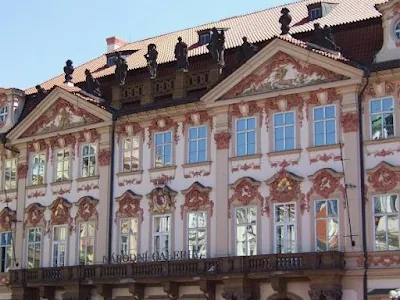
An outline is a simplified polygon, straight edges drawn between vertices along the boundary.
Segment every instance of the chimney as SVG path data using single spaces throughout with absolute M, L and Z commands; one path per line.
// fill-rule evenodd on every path
M 115 50 L 127 44 L 127 42 L 120 38 L 113 36 L 115 37 L 110 37 L 106 39 L 107 45 L 107 52 L 110 52 Z

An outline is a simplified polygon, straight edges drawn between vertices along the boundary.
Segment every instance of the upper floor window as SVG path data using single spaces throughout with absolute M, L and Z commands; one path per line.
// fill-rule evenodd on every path
M 162 253 L 165 255 L 171 252 L 171 215 L 161 215 L 159 216 L 153 216 L 153 252 Z
M 309 9 L 309 18 L 310 20 L 314 20 L 322 17 L 322 9 L 321 7 L 317 7 L 315 8 Z
M 381 196 L 377 196 L 373 198 L 374 208 L 374 216 L 375 250 L 378 251 L 395 250 L 399 250 L 399 203 L 397 195 L 383 195 Z
M 96 172 L 96 146 L 91 144 L 87 144 L 82 147 L 82 177 L 88 177 L 95 176 Z
M 0 273 L 4 273 L 8 271 L 11 266 L 12 262 L 12 256 L 13 252 L 12 247 L 12 232 L 3 232 L 1 233 L 0 234 Z
M 55 177 L 56 175 L 56 181 L 62 181 L 69 180 L 70 178 L 70 150 L 68 149 L 61 149 L 56 151 L 56 160 L 55 164 L 56 168 L 56 172 Z
M 41 264 L 41 250 L 42 232 L 41 228 L 30 228 L 28 230 L 27 257 L 27 266 L 29 269 L 32 268 L 39 268 Z
M 235 209 L 236 222 L 236 237 L 235 235 L 236 243 L 236 254 L 239 256 L 257 255 L 257 207 L 240 207 Z
M 132 137 L 123 139 L 122 145 L 123 157 L 123 167 L 122 171 L 125 172 L 134 171 L 132 170 L 137 170 L 139 166 L 139 158 L 140 142 L 140 138 L 139 136 L 136 136 Z
M 371 136 L 373 140 L 380 139 L 389 138 L 394 136 L 394 103 L 393 98 L 386 98 L 382 99 L 378 99 L 370 101 L 370 109 L 371 131 Z
M 6 106 L 4 106 L 0 108 L 0 122 L 5 122 L 7 121 L 8 113 L 8 107 Z
M 44 153 L 41 153 L 33 155 L 32 159 L 33 165 L 32 163 L 31 180 L 31 184 L 33 185 L 37 185 L 44 184 L 45 174 L 46 160 L 46 156 Z
M 289 203 L 287 204 L 276 204 L 274 208 L 274 212 L 275 240 L 275 253 L 296 253 L 296 208 L 294 203 Z
M 172 165 L 172 134 L 171 130 L 166 132 L 161 132 L 156 134 L 155 137 L 156 144 L 155 147 L 155 167 L 162 167 Z
M 52 267 L 60 267 L 65 266 L 66 260 L 65 262 L 66 257 L 67 247 L 67 228 L 64 224 L 60 226 L 54 226 L 53 229 L 52 250 Z
M 336 144 L 336 109 L 335 105 L 329 105 L 325 106 L 315 107 L 313 111 L 314 129 L 314 146 L 319 146 Z
M 125 218 L 120 220 L 120 243 L 119 247 L 121 255 L 136 255 L 137 253 L 137 247 L 138 247 L 137 243 L 138 225 L 138 219 L 136 218 Z
M 338 204 L 338 200 L 322 200 L 315 202 L 315 242 L 317 251 L 335 251 L 339 250 L 339 227 Z
M 17 182 L 16 176 L 17 170 L 16 163 L 16 159 L 6 159 L 4 162 L 4 187 L 3 185 L 4 190 L 16 189 L 16 180 Z
M 286 112 L 284 113 L 278 113 L 274 114 L 274 151 L 293 150 L 295 147 L 295 116 L 294 112 Z
M 194 163 L 205 162 L 207 159 L 207 149 L 206 151 L 207 143 L 207 127 L 205 126 L 201 126 L 197 127 L 193 127 L 189 128 L 189 142 L 188 140 L 189 145 L 188 146 L 189 150 L 188 157 L 189 163 Z
M 84 222 L 86 223 L 81 223 L 79 226 L 79 250 L 78 248 L 79 256 L 79 264 L 82 265 L 90 265 L 94 263 L 95 231 L 95 226 L 93 222 Z
M 188 215 L 188 244 L 189 256 L 192 258 L 205 258 L 207 250 L 207 212 L 201 211 L 196 212 L 190 212 Z
M 252 155 L 256 153 L 256 120 L 255 116 L 250 118 L 241 118 L 236 121 L 236 155 L 241 156 Z

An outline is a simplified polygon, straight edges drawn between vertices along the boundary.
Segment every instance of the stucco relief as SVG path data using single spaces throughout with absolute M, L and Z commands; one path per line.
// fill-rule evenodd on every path
M 187 126 L 198 126 L 206 124 L 208 124 L 208 125 L 210 129 L 210 133 L 213 129 L 213 120 L 212 116 L 209 115 L 207 111 L 199 111 L 197 112 L 189 112 L 185 114 L 185 118 L 182 125 L 182 135 L 186 134 L 185 133 L 185 130 Z
M 33 141 L 28 143 L 28 152 L 33 153 L 41 152 L 44 151 L 46 155 L 46 161 L 48 161 L 49 155 L 48 156 L 49 152 L 50 145 L 46 143 L 47 142 L 43 139 L 36 140 L 34 139 Z
M 0 214 L 0 230 L 5 231 L 11 231 L 12 229 L 12 224 L 16 222 L 16 212 L 7 207 L 6 207 L 4 208 L 3 208 Z
M 358 130 L 359 124 L 359 119 L 357 114 L 355 113 L 346 113 L 341 116 L 341 122 L 342 128 L 344 133 L 355 132 L 359 131 Z
M 380 192 L 385 193 L 395 189 L 397 185 L 400 180 L 400 166 L 393 166 L 386 162 L 382 162 L 373 168 L 374 169 L 367 170 L 368 178 L 368 182 L 376 192 Z
M 216 143 L 217 149 L 218 150 L 229 149 L 229 146 L 231 135 L 229 132 L 219 132 L 214 134 L 214 139 Z
M 330 161 L 335 162 L 335 161 L 339 161 L 341 160 L 341 156 L 334 153 L 327 153 L 319 154 L 313 157 L 310 156 L 310 151 L 309 154 L 309 160 L 310 164 L 316 163 L 321 161 L 322 162 L 326 163 Z
M 142 198 L 142 196 L 137 194 L 130 190 L 127 190 L 125 193 L 115 199 L 118 204 L 118 209 L 115 214 L 115 218 L 114 222 L 116 223 L 118 218 L 124 218 L 139 217 L 140 221 L 143 222 L 144 217 L 143 219 L 144 212 L 143 208 L 140 207 L 140 201 Z
M 149 205 L 149 212 L 155 214 L 163 214 L 168 213 L 175 209 L 176 199 L 177 192 L 176 192 L 171 189 L 166 185 L 163 187 L 157 187 L 152 190 L 147 196 Z
M 181 217 L 183 221 L 184 213 L 187 212 L 197 211 L 200 209 L 205 209 L 208 211 L 210 218 L 213 214 L 213 210 L 214 204 L 212 200 L 210 200 L 210 195 L 211 187 L 205 187 L 200 183 L 196 181 L 187 189 L 180 192 L 185 196 L 185 202 L 181 206 Z
M 96 141 L 101 139 L 101 136 L 96 129 L 86 129 L 86 128 L 79 132 L 79 136 L 78 141 L 81 143 L 92 143 Z
M 375 151 L 371 151 L 371 152 L 367 150 L 367 156 L 380 157 L 384 157 L 393 155 L 400 152 L 400 146 L 396 149 L 383 149 Z
M 228 217 L 231 218 L 231 212 L 232 202 L 236 201 L 243 205 L 255 204 L 259 204 L 261 208 L 263 214 L 269 215 L 269 206 L 267 206 L 267 203 L 264 203 L 264 199 L 259 192 L 258 189 L 261 184 L 262 183 L 250 177 L 244 177 L 239 179 L 234 183 L 230 185 L 231 192 L 231 196 L 228 200 Z
M 19 179 L 25 179 L 27 178 L 28 170 L 28 165 L 25 161 L 25 163 L 22 163 L 18 164 L 17 171 L 18 180 Z
M 91 190 L 99 189 L 99 188 L 98 184 L 94 183 L 89 183 L 91 184 L 87 183 L 89 184 L 83 184 L 81 185 L 77 188 L 77 192 L 84 192 L 82 191 L 89 192 Z
M 373 255 L 369 254 L 367 260 L 367 264 L 370 268 L 371 266 L 378 267 L 383 267 L 387 268 L 392 267 L 398 267 L 400 264 L 400 255 L 396 255 L 390 254 L 391 255 L 385 254 L 380 255 L 374 254 Z M 365 259 L 364 255 L 360 255 L 357 260 L 357 265 L 360 267 L 364 266 Z
M 50 220 L 48 224 L 49 225 L 48 227 L 47 234 L 50 234 L 51 226 L 58 225 L 67 225 L 70 233 L 72 233 L 73 229 L 73 220 L 70 214 L 72 206 L 72 204 L 67 200 L 61 197 L 57 197 L 49 207 L 51 214 Z
M 66 146 L 70 146 L 72 151 L 72 159 L 74 159 L 75 155 L 75 151 L 76 143 L 77 141 L 75 136 L 72 133 L 61 135 L 58 134 L 57 136 L 50 138 L 50 149 L 53 154 L 53 150 L 57 148 L 65 148 Z M 51 162 L 53 157 L 51 153 Z
M 34 135 L 57 131 L 63 130 L 84 125 L 96 123 L 101 121 L 101 119 L 94 115 L 81 108 L 76 107 L 69 102 L 64 100 L 58 100 L 42 115 L 36 120 L 22 136 L 22 137 L 26 137 Z
M 129 122 L 118 125 L 116 128 L 116 138 L 118 143 L 119 143 L 121 138 L 137 136 L 135 135 L 141 135 L 143 140 L 144 140 L 144 128 L 139 125 L 139 123 L 135 122 Z
M 312 182 L 312 186 L 307 194 L 307 204 L 311 203 L 311 197 L 315 194 L 322 197 L 326 199 L 336 192 L 342 192 L 344 187 L 341 185 L 340 181 L 343 176 L 343 173 L 336 172 L 335 170 L 328 168 L 319 170 L 309 177 L 310 181 Z
M 383 81 L 379 79 L 378 79 L 370 83 L 369 84 L 365 90 L 365 94 L 372 97 L 381 97 L 387 95 L 393 95 L 394 92 L 396 88 L 396 84 L 394 82 L 388 81 Z
M 297 166 L 299 163 L 301 156 L 298 157 L 300 158 L 293 160 L 287 160 L 285 159 L 281 161 L 276 161 L 272 162 L 270 158 L 269 161 L 271 165 L 272 168 L 277 168 L 284 169 L 288 167 L 289 166 Z
M 74 219 L 76 225 L 76 223 L 81 220 L 85 222 L 92 221 L 96 221 L 96 229 L 98 229 L 98 223 L 99 215 L 97 209 L 97 205 L 99 201 L 89 196 L 85 196 L 80 199 L 75 204 L 78 208 L 77 213 Z
M 99 153 L 98 154 L 99 165 L 102 166 L 108 166 L 110 163 L 111 155 L 111 151 L 108 149 L 100 149 Z
M 300 201 L 300 210 L 303 215 L 305 211 L 309 212 L 310 207 L 306 200 L 304 193 L 302 193 L 300 185 L 303 180 L 303 178 L 296 175 L 283 169 L 276 173 L 276 174 L 266 181 L 266 183 L 270 188 L 270 195 L 266 199 L 267 202 L 281 202 Z
M 299 122 L 301 128 L 304 117 L 303 112 L 304 103 L 303 98 L 297 95 L 287 95 L 281 96 L 271 98 L 266 100 L 265 105 L 266 120 L 265 124 L 268 132 L 271 120 L 269 119 L 273 111 L 279 112 L 284 112 L 288 111 L 292 109 L 296 109 L 297 114 L 297 118 Z
M 310 64 L 296 59 L 282 52 L 277 52 L 273 57 L 254 73 L 248 76 L 222 97 L 225 99 L 273 91 L 294 88 L 298 87 L 318 84 L 331 81 L 339 80 L 341 75 L 329 71 L 319 66 Z
M 242 101 L 241 103 L 237 103 L 229 105 L 228 121 L 228 125 L 230 129 L 233 123 L 232 121 L 234 117 L 237 118 L 247 117 L 258 116 L 259 125 L 261 128 L 263 121 L 263 108 L 257 105 L 257 102 L 255 101 L 246 102 Z
M 46 209 L 47 208 L 39 203 L 33 203 L 29 205 L 29 206 L 25 208 L 25 220 L 23 224 L 24 232 L 25 235 L 25 229 L 29 227 L 34 227 L 43 226 L 46 231 L 47 225 L 47 220 L 46 222 L 44 213 Z
M 400 3 L 398 2 L 394 4 L 391 8 L 387 16 L 388 21 L 389 20 L 395 17 L 395 16 L 399 16 L 400 14 Z
M 338 111 L 336 113 L 337 116 L 341 116 L 342 99 L 341 95 L 337 93 L 335 89 L 331 88 L 332 89 L 320 89 L 310 92 L 310 97 L 307 102 L 306 117 L 308 121 L 309 119 L 309 115 L 310 107 L 312 106 L 316 106 L 333 104 L 334 101 L 339 101 Z
M 150 149 L 150 145 L 151 147 L 154 132 L 161 131 L 172 130 L 175 142 L 177 144 L 179 140 L 178 130 L 179 124 L 171 118 L 167 116 L 163 117 L 162 116 L 158 116 L 158 117 L 152 120 L 150 125 L 148 128 L 148 145 Z

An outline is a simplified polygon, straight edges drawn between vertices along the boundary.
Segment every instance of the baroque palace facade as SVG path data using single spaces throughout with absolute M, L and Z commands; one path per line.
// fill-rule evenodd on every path
M 387 299 L 389 291 L 400 286 L 399 213 L 400 169 L 400 68 L 400 1 L 351 0 L 333 1 L 307 0 L 174 33 L 134 43 L 127 43 L 117 38 L 107 39 L 108 49 L 106 54 L 74 69 L 69 60 L 63 74 L 29 90 L 0 89 L 1 152 L 0 233 L 0 299 L 138 299 L 224 299 L 228 300 L 273 299 Z

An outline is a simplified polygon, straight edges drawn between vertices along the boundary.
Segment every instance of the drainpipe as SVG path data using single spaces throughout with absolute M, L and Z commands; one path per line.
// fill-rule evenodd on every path
M 368 288 L 368 273 L 368 261 L 367 238 L 366 222 L 365 193 L 365 169 L 364 162 L 363 129 L 363 120 L 362 99 L 362 95 L 369 84 L 370 72 L 368 69 L 364 69 L 364 74 L 366 79 L 366 83 L 361 91 L 358 95 L 358 101 L 359 127 L 359 164 L 361 172 L 360 173 L 361 204 L 362 224 L 362 241 L 364 261 L 363 291 L 363 299 L 367 300 Z
M 113 113 L 112 120 L 112 127 L 110 145 L 111 156 L 110 159 L 110 177 L 109 200 L 109 221 L 108 244 L 108 262 L 110 265 L 111 261 L 112 254 L 113 232 L 113 221 L 114 187 L 114 168 L 115 162 L 114 164 L 115 158 L 114 160 L 115 152 L 115 126 L 117 118 L 117 114 Z

